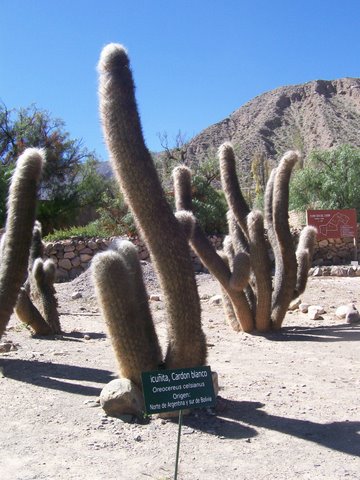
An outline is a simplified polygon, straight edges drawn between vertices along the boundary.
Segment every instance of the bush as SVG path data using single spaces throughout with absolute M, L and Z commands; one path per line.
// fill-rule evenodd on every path
M 103 238 L 107 238 L 112 235 L 109 235 L 104 231 L 100 229 L 96 221 L 85 226 L 79 227 L 71 227 L 67 229 L 59 230 L 54 230 L 54 232 L 45 236 L 43 240 L 46 242 L 63 240 L 68 239 L 72 237 L 85 238 L 91 238 L 96 237 Z
M 204 231 L 209 234 L 220 233 L 218 234 L 223 234 L 227 233 L 227 221 L 226 217 L 227 209 L 227 205 L 224 194 L 221 190 L 215 189 L 203 176 L 195 175 L 193 179 L 193 208 L 195 217 L 197 218 Z
M 324 151 L 315 151 L 311 153 L 303 169 L 297 171 L 290 184 L 290 208 L 299 211 L 304 211 L 311 208 L 316 209 L 340 209 L 355 208 L 360 215 L 360 149 L 347 145 L 342 145 L 335 149 Z

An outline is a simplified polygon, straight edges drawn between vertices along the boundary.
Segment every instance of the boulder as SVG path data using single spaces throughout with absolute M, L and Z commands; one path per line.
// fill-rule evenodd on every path
M 313 306 L 309 306 L 308 311 L 309 319 L 312 320 L 316 320 L 321 319 L 321 315 L 324 313 L 325 313 L 324 307 L 320 305 L 311 305 Z
M 119 417 L 125 415 L 134 415 L 140 417 L 143 415 L 144 409 L 144 402 L 141 390 L 129 379 L 122 378 L 113 380 L 106 385 L 102 390 L 100 394 L 100 403 L 106 414 L 110 416 Z

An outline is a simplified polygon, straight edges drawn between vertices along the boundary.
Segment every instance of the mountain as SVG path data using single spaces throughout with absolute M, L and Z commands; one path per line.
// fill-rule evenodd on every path
M 250 168 L 250 164 L 255 155 L 262 155 L 276 165 L 282 154 L 289 149 L 298 149 L 305 155 L 315 149 L 327 149 L 345 143 L 360 147 L 360 78 L 345 78 L 331 81 L 317 80 L 298 85 L 281 87 L 258 96 L 235 111 L 225 119 L 208 127 L 188 142 L 186 155 L 189 165 L 216 156 L 217 149 L 224 141 L 231 141 L 241 165 L 241 170 L 248 174 Z M 108 162 L 102 162 L 102 173 L 107 176 L 111 176 L 111 169 Z
M 280 156 L 289 149 L 299 149 L 305 155 L 315 149 L 326 149 L 345 143 L 360 147 L 360 78 L 345 78 L 331 81 L 318 80 L 299 85 L 281 87 L 257 96 L 223 120 L 207 128 L 197 135 L 189 142 L 187 152 L 190 163 L 200 161 L 204 158 L 214 156 L 219 146 L 226 141 L 231 141 L 243 167 L 247 170 L 254 155 L 263 154 L 270 160 L 278 161 Z

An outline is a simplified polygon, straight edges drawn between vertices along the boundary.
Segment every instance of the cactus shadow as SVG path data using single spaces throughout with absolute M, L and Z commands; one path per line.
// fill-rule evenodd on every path
M 334 422 L 323 424 L 305 420 L 279 416 L 269 414 L 261 409 L 266 405 L 254 402 L 242 402 L 231 400 L 221 399 L 224 406 L 223 411 L 218 414 L 235 422 L 241 422 L 253 427 L 263 428 L 275 431 L 318 444 L 327 448 L 351 455 L 360 457 L 360 421 L 350 421 Z
M 251 426 L 244 424 L 241 420 L 228 416 L 226 419 L 221 413 L 215 412 L 210 414 L 207 410 L 201 409 L 199 410 L 194 410 L 195 414 L 193 415 L 183 417 L 183 424 L 189 428 L 222 438 L 239 440 L 240 439 L 246 439 L 248 440 L 258 435 L 257 431 Z M 252 411 L 262 407 L 262 404 L 257 402 L 247 402 L 236 402 L 238 407 L 241 411 L 243 416 L 246 418 L 248 410 Z M 219 396 L 217 399 L 217 405 L 220 405 L 221 410 L 223 410 L 226 401 Z M 226 403 L 226 409 L 229 407 Z M 174 422 L 178 419 L 174 418 Z
M 84 367 L 58 363 L 45 362 L 34 360 L 10 359 L 0 359 L 0 365 L 3 369 L 5 377 L 16 381 L 31 384 L 39 387 L 63 391 L 68 393 L 89 396 L 99 396 L 101 388 L 84 384 L 84 382 L 105 384 L 114 379 L 113 372 L 106 370 L 96 368 Z
M 39 340 L 48 341 L 54 341 L 58 340 L 72 342 L 78 342 L 82 343 L 85 341 L 84 336 L 89 334 L 90 340 L 94 340 L 106 338 L 106 334 L 97 332 L 62 332 L 61 334 L 51 335 L 45 335 L 47 336 L 36 334 L 32 335 L 32 338 Z
M 280 331 L 267 334 L 265 336 L 268 340 L 281 342 L 282 341 L 292 341 L 329 342 L 360 341 L 360 325 L 339 324 L 337 325 L 311 327 L 301 326 L 283 327 Z
M 94 340 L 106 338 L 108 336 L 104 333 L 94 332 L 66 332 L 62 333 L 62 340 L 69 341 L 84 341 L 84 335 L 88 335 L 90 336 L 90 340 Z

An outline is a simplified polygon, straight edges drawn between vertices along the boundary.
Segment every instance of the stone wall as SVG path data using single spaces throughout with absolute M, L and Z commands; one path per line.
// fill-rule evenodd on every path
M 318 242 L 314 252 L 313 263 L 315 265 L 339 265 L 348 264 L 352 261 L 356 260 L 360 262 L 360 251 L 355 252 L 354 239 L 352 238 L 336 238 L 334 239 L 325 239 Z M 359 246 L 359 237 L 357 243 Z
M 94 238 L 90 239 L 83 239 L 74 238 L 63 241 L 51 242 L 45 244 L 45 257 L 53 259 L 57 267 L 57 281 L 67 281 L 75 278 L 87 269 L 93 256 L 100 251 L 106 250 L 111 242 L 115 238 L 103 239 Z M 354 259 L 354 246 L 352 237 L 342 239 L 332 239 L 319 241 L 315 248 L 313 266 L 339 265 L 349 265 Z M 140 260 L 149 260 L 149 253 L 143 241 L 139 237 L 132 240 L 138 249 Z M 223 236 L 217 235 L 213 235 L 208 237 L 216 249 L 221 248 Z M 192 258 L 196 272 L 205 270 L 197 256 L 192 251 Z M 360 264 L 360 248 L 357 254 L 357 259 Z M 358 243 L 359 241 L 360 225 L 358 225 Z M 295 238 L 300 231 L 294 231 Z

